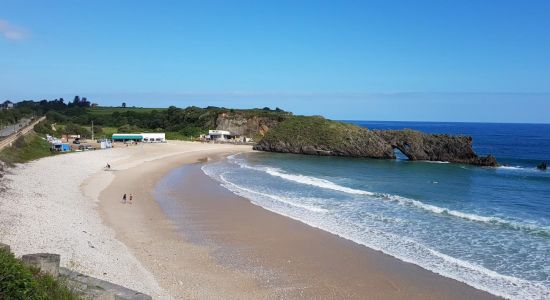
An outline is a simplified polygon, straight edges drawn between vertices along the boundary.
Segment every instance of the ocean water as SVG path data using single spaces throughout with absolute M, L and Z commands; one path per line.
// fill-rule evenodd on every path
M 543 160 L 550 160 L 550 125 L 404 122 L 368 122 L 358 121 L 353 123 L 373 129 L 395 129 L 410 128 L 432 133 L 466 134 L 474 137 L 474 149 L 480 154 L 494 154 L 504 167 L 487 168 L 441 162 L 412 162 L 401 156 L 396 160 L 383 160 L 310 156 L 270 153 L 250 153 L 233 155 L 226 160 L 204 166 L 203 171 L 233 192 L 249 199 L 255 204 L 270 210 L 386 253 L 400 259 L 497 295 L 513 299 L 550 299 L 550 172 L 539 172 L 535 166 Z

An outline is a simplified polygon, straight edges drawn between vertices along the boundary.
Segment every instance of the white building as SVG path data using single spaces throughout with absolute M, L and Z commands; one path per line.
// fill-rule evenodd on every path
M 0 109 L 13 109 L 14 107 L 14 103 L 8 100 L 4 102 L 5 103 L 0 104 Z
M 166 142 L 165 133 L 141 133 L 141 134 L 143 137 L 143 142 L 155 143 L 162 142 Z
M 207 137 L 207 139 L 212 140 L 226 140 L 230 138 L 231 136 L 230 132 L 229 131 L 217 130 L 209 130 L 209 134 Z
M 166 142 L 165 133 L 141 133 L 137 134 L 123 133 L 112 134 L 112 140 L 115 141 L 119 141 L 126 142 L 131 141 L 136 142 L 159 143 L 161 143 Z

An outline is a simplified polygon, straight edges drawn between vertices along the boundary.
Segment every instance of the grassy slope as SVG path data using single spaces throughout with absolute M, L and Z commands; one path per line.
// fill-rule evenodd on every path
M 357 134 L 361 129 L 354 125 L 328 120 L 322 117 L 300 116 L 292 116 L 281 123 L 275 128 L 269 131 L 265 138 L 268 141 L 283 141 L 293 143 L 298 143 L 304 145 L 326 145 L 328 146 L 340 144 L 349 135 Z
M 26 135 L 21 137 L 13 143 L 13 147 L 8 147 L 4 149 L 0 152 L 0 160 L 9 163 L 22 163 L 48 156 L 54 155 L 56 154 L 50 151 L 50 144 L 35 133 L 31 132 Z
M 148 113 L 154 110 L 161 111 L 168 109 L 166 108 L 146 108 L 130 107 L 126 108 L 118 107 L 97 107 L 95 108 L 90 108 L 89 111 L 91 115 L 109 115 L 115 112 L 123 113 L 129 111 L 137 112 L 142 113 Z M 166 138 L 169 140 L 190 140 L 194 138 L 185 136 L 178 132 L 166 132 Z M 114 133 L 118 133 L 118 128 L 114 127 L 102 127 L 103 133 L 98 136 L 101 137 L 111 138 Z M 146 132 L 150 132 L 153 130 L 141 130 Z
M 200 134 L 207 133 L 207 129 L 212 129 L 218 114 L 225 113 L 229 119 L 242 118 L 263 117 L 281 121 L 292 115 L 291 113 L 279 110 L 249 109 L 232 109 L 212 107 L 213 108 L 207 108 L 189 107 L 182 110 L 182 114 L 173 121 L 177 123 L 185 119 L 189 123 L 178 131 L 141 128 L 138 128 L 134 131 L 122 130 L 122 132 L 165 132 L 167 140 L 195 140 Z M 90 117 L 97 116 L 107 116 L 116 113 L 132 112 L 141 113 L 149 113 L 154 110 L 161 112 L 169 109 L 167 108 L 152 108 L 130 107 L 125 108 L 119 107 L 98 107 L 86 109 Z M 110 138 L 113 133 L 119 133 L 118 128 L 112 127 L 102 127 L 103 131 L 101 134 L 96 134 L 96 138 Z M 58 133 L 66 125 L 57 123 Z M 90 125 L 84 127 L 91 131 Z
M 79 297 L 68 289 L 62 281 L 57 280 L 50 276 L 39 272 L 37 269 L 26 266 L 19 260 L 14 257 L 13 254 L 4 250 L 0 250 L 0 299 L 11 300 L 27 299 L 32 300 L 54 299 L 65 300 L 79 299 Z

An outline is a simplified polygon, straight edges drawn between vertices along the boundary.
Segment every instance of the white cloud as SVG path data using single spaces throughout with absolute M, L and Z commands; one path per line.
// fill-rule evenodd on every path
M 24 40 L 27 36 L 27 31 L 22 28 L 12 24 L 9 22 L 5 20 L 0 19 L 0 36 L 1 36 L 8 40 L 15 41 L 19 41 Z

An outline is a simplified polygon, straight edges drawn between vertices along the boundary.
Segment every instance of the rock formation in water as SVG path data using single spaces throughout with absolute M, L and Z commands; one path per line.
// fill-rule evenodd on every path
M 289 118 L 271 130 L 254 146 L 255 150 L 286 153 L 333 156 L 363 157 L 385 159 L 396 159 L 394 149 L 398 149 L 411 160 L 445 161 L 485 166 L 496 166 L 497 162 L 493 156 L 481 157 L 477 156 L 472 148 L 472 138 L 467 136 L 454 136 L 439 134 L 427 134 L 412 130 L 370 130 L 353 125 L 328 120 L 321 117 L 311 117 L 297 116 Z
M 472 138 L 469 136 L 453 136 L 446 134 L 428 134 L 413 130 L 407 129 L 405 130 L 397 130 L 375 131 L 379 135 L 394 148 L 398 149 L 411 160 L 444 161 L 485 166 L 496 166 L 497 162 L 494 156 L 480 157 L 476 155 L 472 148 Z

